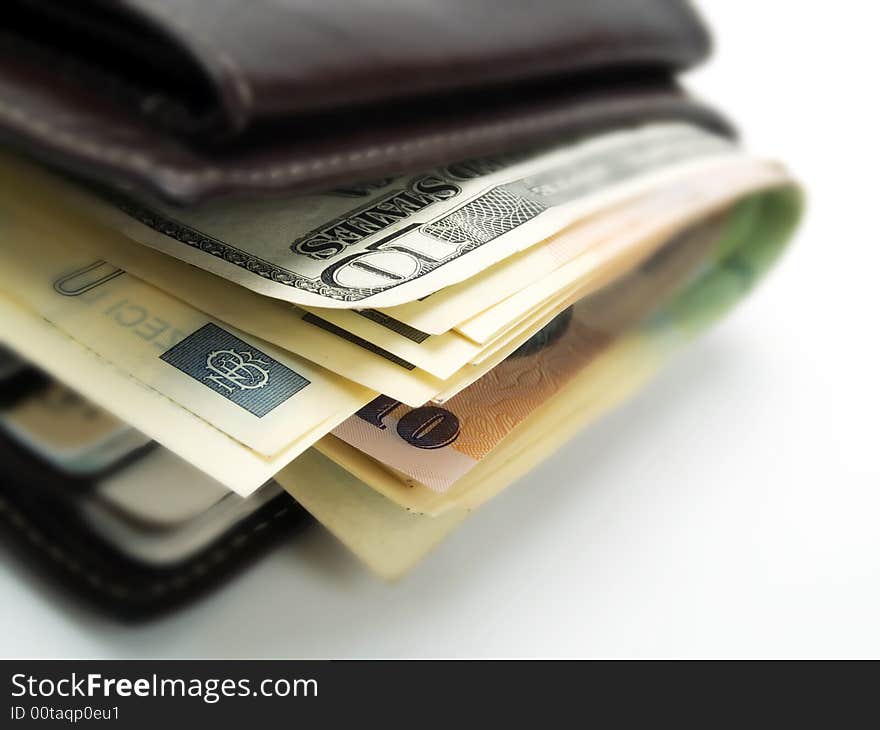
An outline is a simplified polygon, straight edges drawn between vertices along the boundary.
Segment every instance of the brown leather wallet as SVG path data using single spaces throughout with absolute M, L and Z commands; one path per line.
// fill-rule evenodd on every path
M 413 0 L 82 0 L 76 3 L 47 0 L 7 0 L 0 37 L 0 139 L 54 165 L 102 183 L 159 195 L 183 204 L 219 195 L 328 187 L 458 160 L 553 142 L 565 136 L 629 123 L 663 119 L 686 119 L 722 131 L 730 131 L 721 116 L 680 92 L 673 76 L 703 59 L 708 50 L 708 35 L 685 0 Z

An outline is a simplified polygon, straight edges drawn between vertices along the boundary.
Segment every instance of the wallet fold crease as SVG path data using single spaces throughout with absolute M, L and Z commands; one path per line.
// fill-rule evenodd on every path
M 700 62 L 709 52 L 708 34 L 684 0 L 601 0 L 589 3 L 555 0 L 536 13 L 533 3 L 520 0 L 371 0 L 367 2 L 283 0 L 242 3 L 231 0 L 85 0 L 74 7 L 45 0 L 9 0 L 5 28 L 0 33 L 0 138 L 51 164 L 104 184 L 156 194 L 177 203 L 194 203 L 221 195 L 310 190 L 444 164 L 474 156 L 515 151 L 615 125 L 679 118 L 726 130 L 722 118 L 681 94 L 673 75 Z

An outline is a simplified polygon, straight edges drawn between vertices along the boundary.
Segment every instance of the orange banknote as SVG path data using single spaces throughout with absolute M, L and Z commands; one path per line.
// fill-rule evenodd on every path
M 668 296 L 675 292 L 711 251 L 722 227 L 724 216 L 716 216 L 676 237 L 645 263 L 614 284 L 568 308 L 492 370 L 441 406 L 429 403 L 415 409 L 387 396 L 378 397 L 335 429 L 333 434 L 378 462 L 431 489 L 444 492 L 492 451 L 514 428 L 559 391 L 615 339 L 662 304 Z
M 334 430 L 335 435 L 375 459 L 438 491 L 447 489 L 480 461 L 517 425 L 568 382 L 609 340 L 608 336 L 584 325 L 570 308 L 520 349 L 473 384 L 441 406 L 428 404 L 414 409 L 386 396 L 380 396 Z

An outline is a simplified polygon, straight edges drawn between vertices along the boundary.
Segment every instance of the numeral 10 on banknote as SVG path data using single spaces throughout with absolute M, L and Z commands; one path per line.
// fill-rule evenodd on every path
M 435 449 L 447 446 L 454 442 L 460 434 L 460 421 L 455 414 L 439 406 L 425 405 L 407 412 L 396 424 L 396 432 L 409 445 L 423 449 Z M 384 418 L 400 406 L 401 402 L 383 395 L 370 402 L 356 414 L 359 418 L 380 429 L 385 430 Z

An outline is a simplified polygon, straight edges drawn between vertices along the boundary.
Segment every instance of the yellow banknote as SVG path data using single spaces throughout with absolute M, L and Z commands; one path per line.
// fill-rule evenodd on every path
M 156 394 L 155 401 L 168 400 L 275 466 L 278 454 L 291 458 L 373 397 L 374 393 L 315 365 L 219 323 L 198 310 L 79 250 L 75 243 L 47 235 L 23 223 L 12 211 L 7 210 L 0 231 L 4 245 L 0 249 L 0 290 L 27 311 Z M 124 420 L 133 423 L 128 403 L 120 401 L 107 409 Z M 11 335 L 11 328 L 5 335 L 13 347 L 20 349 L 25 334 Z
M 401 510 L 428 518 L 447 517 L 457 525 L 463 518 L 463 512 L 478 508 L 548 457 L 587 424 L 600 417 L 638 389 L 650 376 L 656 364 L 652 357 L 654 347 L 647 337 L 634 333 L 598 356 L 591 368 L 583 371 L 553 397 L 510 432 L 494 451 L 448 490 L 441 493 L 407 479 L 332 435 L 327 436 L 316 444 L 315 448 Z M 329 509 L 320 503 L 322 495 L 316 489 L 311 497 L 312 507 Z M 388 505 L 376 502 L 384 512 L 389 509 Z M 351 543 L 339 535 L 347 545 Z
M 33 166 L 6 156 L 0 158 L 0 183 L 3 187 L 0 203 L 21 227 L 30 229 L 31 236 L 42 230 L 44 239 L 55 238 L 95 260 L 104 260 L 220 321 L 267 341 L 372 390 L 392 392 L 404 402 L 420 405 L 442 388 L 443 381 L 376 343 L 352 336 L 331 322 L 287 303 L 262 296 L 203 270 L 189 266 L 130 240 L 56 200 L 47 186 L 41 183 L 46 174 Z M 449 371 L 444 362 L 446 351 L 441 341 L 425 345 L 439 359 L 441 371 Z M 454 371 L 461 366 L 461 357 L 455 353 Z M 460 335 L 444 338 L 454 343 L 463 340 Z M 26 186 L 16 186 L 20 181 L 28 181 Z
M 304 441 L 290 446 L 269 457 L 264 457 L 149 387 L 129 376 L 113 364 L 71 338 L 40 316 L 0 296 L 0 342 L 94 403 L 189 462 L 227 487 L 246 497 L 269 480 L 306 447 L 332 428 L 332 422 L 303 437 Z
M 468 509 L 452 509 L 437 517 L 424 516 L 406 510 L 383 496 L 348 471 L 311 448 L 276 476 L 276 481 L 282 486 L 353 553 L 380 577 L 391 580 L 398 578 L 409 570 L 466 518 Z

